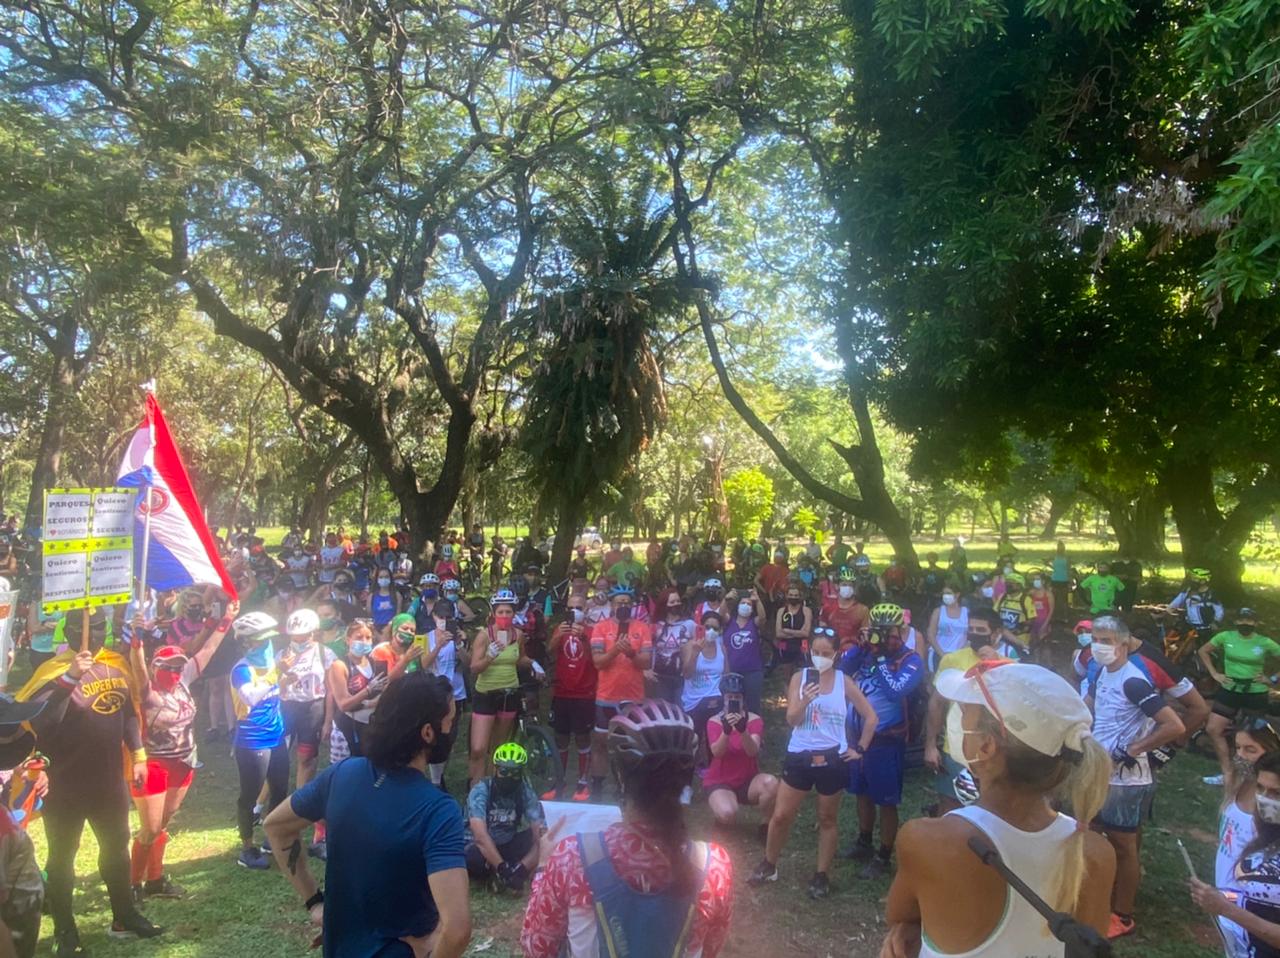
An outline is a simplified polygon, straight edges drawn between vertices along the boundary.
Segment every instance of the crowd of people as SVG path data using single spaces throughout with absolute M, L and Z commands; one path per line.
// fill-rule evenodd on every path
M 735 874 L 762 888 L 785 877 L 781 857 L 808 794 L 816 791 L 817 851 L 807 895 L 829 897 L 836 857 L 856 861 L 856 881 L 892 876 L 884 955 L 1063 954 L 1037 912 L 966 846 L 981 837 L 1037 894 L 1107 939 L 1134 933 L 1144 823 L 1150 820 L 1162 769 L 1202 726 L 1222 762 L 1223 826 L 1215 884 L 1193 883 L 1194 900 L 1220 920 L 1231 958 L 1271 956 L 1280 935 L 1280 739 L 1267 722 L 1266 696 L 1280 653 L 1249 608 L 1225 610 L 1202 569 L 1158 613 L 1138 603 L 1142 567 L 1125 559 L 1080 574 L 1063 549 L 1025 570 L 1010 549 L 988 570 L 972 569 L 960 539 L 943 567 L 932 552 L 918 570 L 896 560 L 877 570 L 861 543 L 649 542 L 642 554 L 619 539 L 577 549 L 562 583 L 544 583 L 547 550 L 531 535 L 513 549 L 477 528 L 418 543 L 405 529 L 355 538 L 336 528 L 317 547 L 294 528 L 276 550 L 247 529 L 221 539 L 238 598 L 211 586 L 139 595 L 126 607 L 94 613 L 86 652 L 65 617 L 44 616 L 32 602 L 25 638 L 34 675 L 12 700 L 0 700 L 0 745 L 12 727 L 24 729 L 7 768 L 19 769 L 36 748 L 49 765 L 40 785 L 48 846 L 47 885 L 4 871 L 12 887 L 0 915 L 23 955 L 35 946 L 31 907 L 53 915 L 56 956 L 84 955 L 71 900 L 74 857 L 85 822 L 95 831 L 117 937 L 160 935 L 143 913 L 146 899 L 186 895 L 164 868 L 168 830 L 200 768 L 199 748 L 230 748 L 237 771 L 238 865 L 255 872 L 279 864 L 312 916 L 327 955 L 461 955 L 469 936 L 468 882 L 530 894 L 520 941 L 526 955 L 716 955 L 728 936 Z M 565 784 L 539 795 L 525 773 L 529 757 L 513 735 L 519 715 L 548 712 Z M 731 863 L 723 845 L 690 840 L 686 809 L 697 800 L 720 831 L 752 823 L 763 847 L 758 863 Z M 556 834 L 543 808 L 549 802 L 620 804 L 622 819 L 598 833 Z M 916 748 L 933 779 L 932 817 L 900 822 L 906 772 Z M 1164 637 L 1174 617 L 1196 636 L 1195 654 L 1174 661 Z M 847 844 L 839 847 L 843 796 L 854 796 Z M 26 836 L 0 818 L 0 845 Z M 766 718 L 776 706 L 787 734 L 768 733 Z M 469 713 L 464 754 L 452 758 L 463 716 Z M 1194 679 L 1218 684 L 1211 710 Z M 323 892 L 304 859 L 325 861 Z M 774 673 L 782 703 L 766 700 L 767 677 Z M 130 845 L 130 797 L 139 822 Z

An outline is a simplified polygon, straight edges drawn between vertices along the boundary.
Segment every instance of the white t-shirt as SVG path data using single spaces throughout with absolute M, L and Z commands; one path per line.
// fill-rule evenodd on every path
M 318 580 L 322 583 L 330 583 L 334 580 L 337 569 L 345 563 L 345 549 L 339 544 L 331 547 L 327 546 L 323 547 L 320 552 L 322 567 L 318 575 Z
M 1132 661 L 1127 661 L 1117 670 L 1100 669 L 1091 687 L 1094 700 L 1093 735 L 1098 742 L 1109 754 L 1117 745 L 1126 746 L 1148 735 L 1155 728 L 1154 715 L 1166 706 L 1162 696 Z M 1130 769 L 1119 763 L 1113 765 L 1111 785 L 1147 785 L 1154 782 L 1148 757 L 1145 753 L 1137 757 L 1137 763 Z
M 335 661 L 336 657 L 330 649 L 313 641 L 308 644 L 305 651 L 298 655 L 291 668 L 286 670 L 280 660 L 284 656 L 292 654 L 292 643 L 277 659 L 277 667 L 281 673 L 287 672 L 297 677 L 297 681 L 281 687 L 280 696 L 281 701 L 298 702 L 311 702 L 326 696 L 325 675 L 330 665 Z
M 1256 835 L 1256 825 L 1253 815 L 1243 810 L 1233 801 L 1221 815 L 1219 829 L 1219 841 L 1215 861 L 1215 886 L 1222 891 L 1236 889 L 1235 870 L 1242 851 Z M 1222 933 L 1227 958 L 1248 958 L 1250 952 L 1247 933 L 1238 924 L 1222 917 L 1217 918 Z

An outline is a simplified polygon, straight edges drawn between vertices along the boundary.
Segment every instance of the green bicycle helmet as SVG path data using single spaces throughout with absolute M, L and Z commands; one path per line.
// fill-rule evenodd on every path
M 892 603 L 879 603 L 870 610 L 870 622 L 872 626 L 884 628 L 896 626 L 900 627 L 904 625 L 905 619 L 903 610 L 899 605 Z
M 494 753 L 493 760 L 495 768 L 506 770 L 521 770 L 527 765 L 528 757 L 526 749 L 518 743 L 508 742 L 498 746 Z

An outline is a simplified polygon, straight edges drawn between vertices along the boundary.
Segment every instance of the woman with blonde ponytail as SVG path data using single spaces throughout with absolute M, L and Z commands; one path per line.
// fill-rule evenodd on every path
M 972 774 L 981 795 L 974 804 L 938 818 L 910 821 L 898 835 L 899 868 L 889 894 L 886 915 L 890 928 L 880 958 L 994 958 L 1011 955 L 1064 956 L 1065 946 L 1053 938 L 1044 919 L 968 846 L 975 837 L 997 852 L 1007 867 L 1047 902 L 1105 936 L 1110 918 L 1110 894 L 1115 872 L 1115 853 L 1106 839 L 1087 828 L 1107 797 L 1112 760 L 1091 735 L 1092 715 L 1066 680 L 1041 666 L 997 661 L 983 662 L 966 672 L 947 670 L 936 676 L 937 692 L 952 703 L 946 724 L 947 748 Z M 1072 809 L 1074 818 L 1055 809 L 1062 804 Z

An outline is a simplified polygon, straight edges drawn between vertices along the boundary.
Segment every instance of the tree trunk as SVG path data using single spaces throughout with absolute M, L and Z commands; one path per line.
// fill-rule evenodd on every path
M 361 536 L 367 536 L 369 527 L 369 493 L 371 464 L 369 454 L 366 452 L 361 475 L 361 489 L 360 510 Z
M 1127 499 L 1095 490 L 1091 493 L 1107 511 L 1111 527 L 1115 533 L 1119 553 L 1135 557 L 1156 560 L 1167 554 L 1164 541 L 1164 524 L 1165 496 L 1161 490 L 1153 488 L 1144 491 L 1135 499 Z
M 1051 498 L 1048 516 L 1040 538 L 1045 539 L 1056 539 L 1059 523 L 1073 505 L 1074 497 L 1067 496 Z
M 585 509 L 582 497 L 569 492 L 566 487 L 557 504 L 557 519 L 558 523 L 547 572 L 547 583 L 556 584 L 565 579 L 572 552 L 577 530 L 581 524 Z
M 56 341 L 58 348 L 52 351 L 52 364 L 48 384 L 48 398 L 39 447 L 32 472 L 26 514 L 26 526 L 30 528 L 42 525 L 43 517 L 43 494 L 46 489 L 55 486 L 59 475 L 66 429 L 72 401 L 78 385 L 74 359 L 74 337 L 67 346 L 60 332 Z

